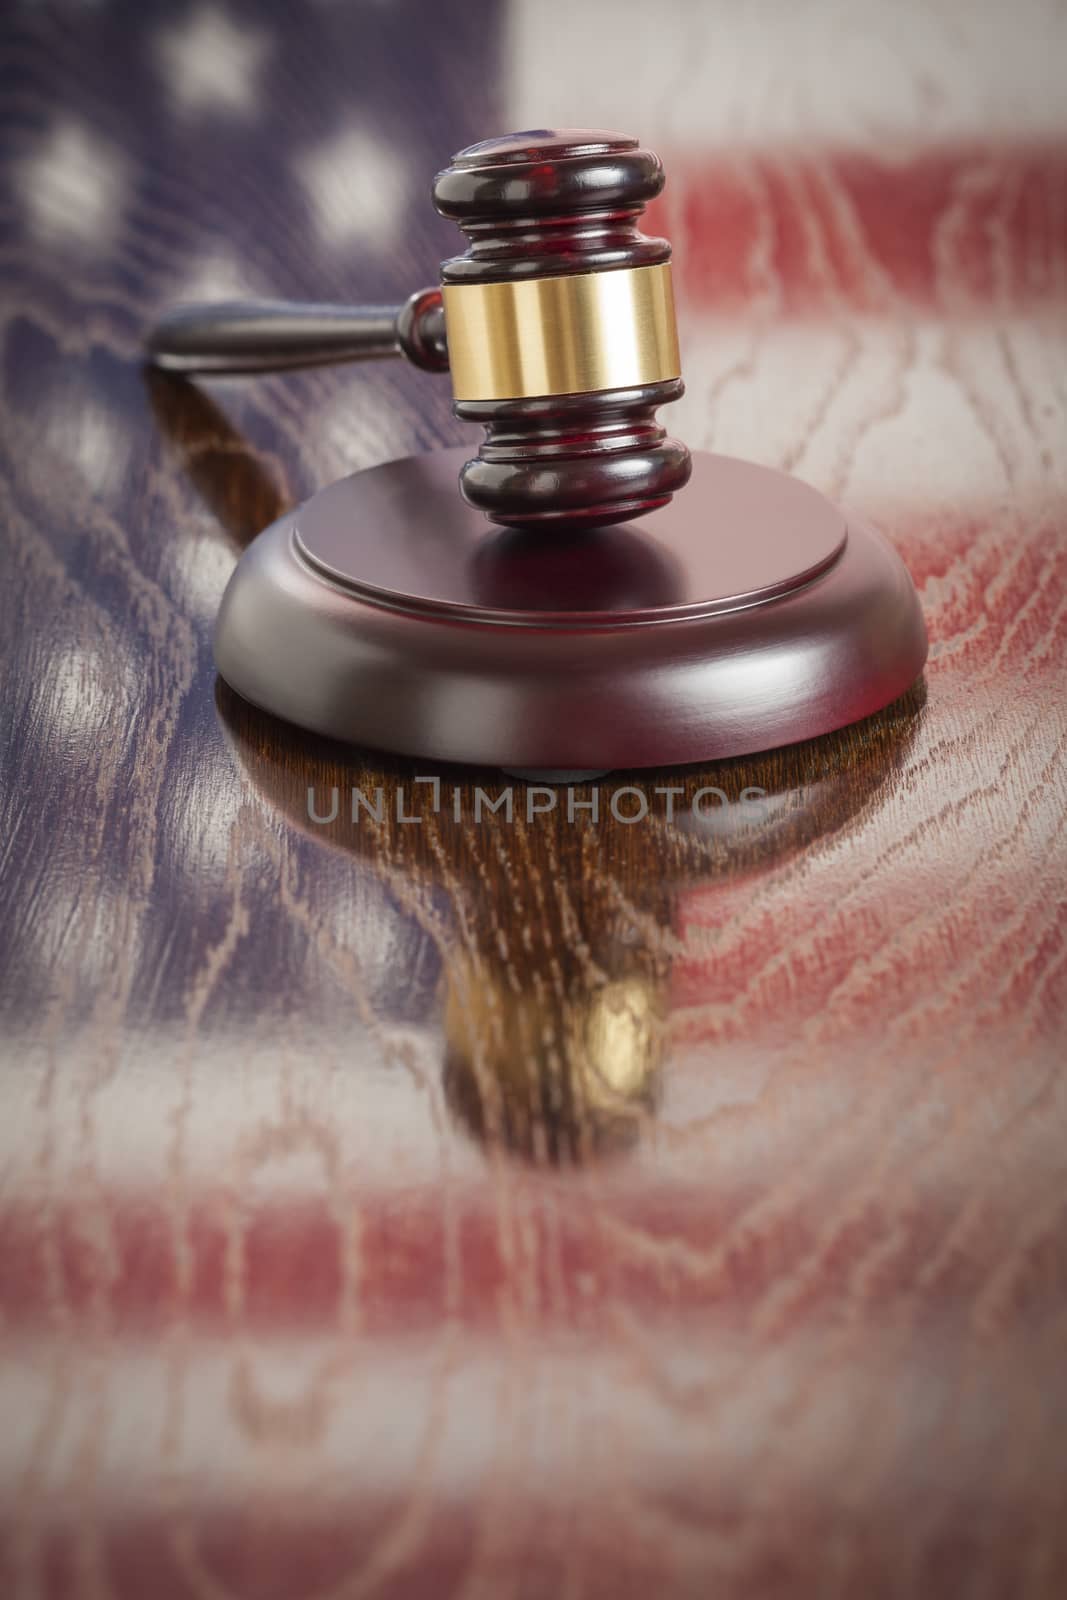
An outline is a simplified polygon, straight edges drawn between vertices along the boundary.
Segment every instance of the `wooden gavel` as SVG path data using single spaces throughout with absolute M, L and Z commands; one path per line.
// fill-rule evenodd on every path
M 451 371 L 456 416 L 485 426 L 485 441 L 459 474 L 463 496 L 500 525 L 569 528 L 622 521 L 665 506 L 690 477 L 690 453 L 657 422 L 656 408 L 683 394 L 667 240 L 645 237 L 636 225 L 646 203 L 662 190 L 665 175 L 656 155 L 628 136 L 592 130 L 536 131 L 478 143 L 459 153 L 433 183 L 436 210 L 458 223 L 469 241 L 466 252 L 442 265 L 442 287 L 417 291 L 399 308 L 329 306 L 270 302 L 181 307 L 160 320 L 147 339 L 148 359 L 160 369 L 185 373 L 254 373 L 401 354 L 424 371 Z
M 667 242 L 641 234 L 637 219 L 665 182 L 659 158 L 621 134 L 576 130 L 525 132 L 468 147 L 433 182 L 434 205 L 466 234 L 466 252 L 442 264 L 441 286 L 415 294 L 399 309 L 233 305 L 174 312 L 148 342 L 152 361 L 170 369 L 242 372 L 401 353 L 422 369 L 450 371 L 455 415 L 485 428 L 481 448 L 427 451 L 353 472 L 275 520 L 244 552 L 221 599 L 213 646 L 220 674 L 245 698 L 307 729 L 362 745 L 542 776 L 661 766 L 737 755 L 816 736 L 872 713 L 912 685 L 928 647 L 915 589 L 898 555 L 870 528 L 800 481 L 761 465 L 686 447 L 667 436 L 655 412 L 683 393 Z

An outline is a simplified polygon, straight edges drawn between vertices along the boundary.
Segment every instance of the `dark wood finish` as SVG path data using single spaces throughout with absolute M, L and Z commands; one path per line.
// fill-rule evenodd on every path
M 662 795 L 645 823 L 473 820 L 476 785 L 498 796 L 500 774 L 448 773 L 436 817 L 414 766 L 312 742 L 247 710 L 217 686 L 209 652 L 213 611 L 240 549 L 271 516 L 346 470 L 467 438 L 443 382 L 392 364 L 209 386 L 143 381 L 142 331 L 176 299 L 240 293 L 375 304 L 434 275 L 453 232 L 424 198 L 441 151 L 530 116 L 500 89 L 521 12 L 464 4 L 439 26 L 415 6 L 254 6 L 204 13 L 105 4 L 8 10 L 1 58 L 4 239 L 0 393 L 5 651 L 0 1140 L 0 1592 L 17 1600 L 410 1600 L 415 1597 L 1058 1600 L 1067 1589 L 1064 806 L 1067 483 L 1062 455 L 1066 258 L 1063 95 L 1041 97 L 1055 42 L 1018 9 L 920 9 L 804 8 L 805 55 L 787 60 L 769 30 L 731 89 L 738 142 L 693 131 L 694 107 L 716 104 L 718 53 L 747 35 L 699 8 L 651 17 L 620 80 L 672 176 L 654 221 L 676 247 L 688 392 L 675 411 L 686 440 L 785 465 L 879 522 L 916 574 L 933 640 L 925 696 L 815 745 L 660 779 L 719 787 L 718 828 L 666 821 Z M 387 803 L 382 823 L 315 825 L 305 800 L 354 783 Z M 588 1067 L 614 1025 L 639 1069 L 607 1111 Z M 549 118 L 581 96 L 582 40 L 540 82 Z M 383 189 L 373 235 L 348 165 L 371 131 Z M 769 791 L 759 821 L 740 802 L 749 784 Z M 634 12 L 615 6 L 600 21 L 613 37 Z
M 537 130 L 481 141 L 457 153 L 433 181 L 433 200 L 440 214 L 455 222 L 468 238 L 467 250 L 443 263 L 442 278 L 447 283 L 497 282 L 658 264 L 671 258 L 669 241 L 643 235 L 636 225 L 646 206 L 663 191 L 665 176 L 661 160 L 634 137 L 600 130 Z
M 178 306 L 164 313 L 147 334 L 144 346 L 148 362 L 159 370 L 183 374 L 244 375 L 383 358 L 402 354 L 420 369 L 439 372 L 448 369 L 441 290 L 434 288 L 414 292 L 400 307 L 323 306 L 281 301 L 240 301 Z
M 470 242 L 465 253 L 442 264 L 442 281 L 447 284 L 485 283 L 655 265 L 671 259 L 668 240 L 644 236 L 636 225 L 647 203 L 662 192 L 665 176 L 659 158 L 634 138 L 599 130 L 539 130 L 479 142 L 458 153 L 433 182 L 437 211 L 459 224 Z M 628 389 L 539 399 L 455 402 L 456 416 L 485 426 L 486 439 L 460 475 L 461 489 L 466 499 L 505 527 L 557 530 L 629 520 L 666 504 L 690 477 L 689 451 L 656 420 L 657 408 L 681 397 L 685 385 L 678 379 Z
M 487 436 L 460 474 L 460 489 L 466 499 L 501 526 L 550 532 L 623 522 L 663 506 L 688 482 L 692 466 L 686 446 L 666 433 L 656 414 L 659 406 L 683 395 L 684 381 L 676 379 L 620 390 L 538 399 L 454 402 L 455 413 L 464 420 L 483 423 Z

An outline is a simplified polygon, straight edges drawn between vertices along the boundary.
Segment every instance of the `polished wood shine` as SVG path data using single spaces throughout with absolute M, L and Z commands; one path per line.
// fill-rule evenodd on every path
M 672 175 L 653 222 L 675 245 L 687 389 L 673 424 L 685 440 L 788 467 L 882 526 L 916 575 L 933 644 L 924 683 L 871 721 L 803 746 L 679 773 L 616 774 L 556 799 L 501 773 L 429 768 L 316 741 L 251 710 L 215 680 L 209 634 L 223 584 L 256 529 L 342 471 L 473 438 L 451 415 L 447 382 L 393 365 L 197 386 L 140 372 L 142 330 L 173 301 L 254 294 L 385 304 L 434 275 L 455 230 L 432 212 L 423 181 L 452 149 L 530 119 L 521 69 L 557 8 L 385 6 L 13 10 L 4 24 L 0 608 L 5 646 L 0 1135 L 0 1594 L 41 1600 L 640 1597 L 1058 1597 L 1067 1591 L 1067 1171 L 1065 882 L 1065 119 L 1041 90 L 1048 40 L 1003 44 L 983 7 L 914 11 L 809 7 L 811 52 L 760 93 L 772 32 L 730 87 L 736 149 L 718 135 L 716 62 L 694 9 L 604 11 L 603 47 L 632 27 L 632 70 L 589 120 L 637 130 Z M 579 40 L 536 82 L 545 121 L 576 112 L 590 61 Z M 865 70 L 867 120 L 825 110 Z M 839 48 L 821 98 L 793 89 Z M 721 53 L 741 49 L 750 23 L 718 21 Z
M 469 248 L 441 266 L 448 320 L 448 285 L 461 289 L 575 276 L 583 284 L 588 274 L 666 266 L 672 254 L 668 240 L 644 236 L 637 224 L 646 204 L 661 193 L 665 177 L 660 159 L 632 138 L 598 129 L 541 130 L 480 142 L 458 153 L 433 182 L 436 209 L 463 228 Z M 678 399 L 685 390 L 676 363 L 654 381 L 640 382 L 647 373 L 628 374 L 625 388 L 585 379 L 581 391 L 523 396 L 520 389 L 463 389 L 454 319 L 451 338 L 456 417 L 485 426 L 485 440 L 459 476 L 464 497 L 500 525 L 553 532 L 627 520 L 664 506 L 689 480 L 692 465 L 686 445 L 668 436 L 656 413 L 659 407 Z M 556 315 L 569 355 L 602 353 L 597 346 L 616 330 L 590 327 L 584 302 L 581 309 Z M 618 330 L 624 349 L 651 334 L 631 324 Z M 515 341 L 515 306 L 510 303 L 498 333 Z M 479 323 L 480 345 L 495 337 Z M 538 328 L 545 326 L 549 313 L 538 310 Z M 677 356 L 670 309 L 671 355 Z

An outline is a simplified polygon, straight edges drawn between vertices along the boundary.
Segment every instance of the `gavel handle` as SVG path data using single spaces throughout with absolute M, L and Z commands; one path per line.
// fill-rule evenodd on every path
M 440 289 L 419 290 L 401 307 L 356 307 L 276 301 L 242 302 L 179 306 L 159 320 L 145 339 L 148 364 L 168 372 L 231 374 L 263 373 L 339 362 L 370 360 L 402 354 L 425 370 L 447 371 L 448 360 Z

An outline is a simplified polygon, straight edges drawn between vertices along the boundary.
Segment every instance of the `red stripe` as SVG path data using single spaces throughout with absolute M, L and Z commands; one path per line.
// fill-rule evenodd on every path
M 860 313 L 899 313 L 904 305 L 950 312 L 1024 307 L 1028 314 L 1067 298 L 1067 206 L 1067 144 L 993 151 L 979 145 L 917 152 L 911 159 L 891 162 L 856 153 L 797 151 L 795 157 L 681 152 L 669 159 L 669 189 L 648 211 L 648 230 L 674 238 L 676 281 L 683 304 L 725 313 L 763 303 L 778 316 L 842 309 Z
M 344 1197 L 361 1222 L 356 1272 L 347 1273 L 349 1240 L 328 1207 L 311 1202 L 267 1205 L 227 1229 L 225 1197 L 201 1197 L 183 1222 L 148 1195 L 119 1194 L 86 1206 L 68 1200 L 50 1217 L 14 1203 L 0 1220 L 0 1312 L 8 1332 L 142 1334 L 179 1321 L 197 1335 L 332 1331 L 346 1325 L 345 1288 L 351 1283 L 350 1321 L 361 1337 L 422 1334 L 449 1324 L 474 1332 L 499 1331 L 520 1309 L 524 1326 L 607 1335 L 620 1312 L 675 1326 L 680 1315 L 712 1312 L 717 1326 L 742 1325 L 755 1306 L 797 1273 L 796 1292 L 782 1308 L 781 1332 L 816 1321 L 849 1297 L 858 1271 L 886 1241 L 893 1249 L 864 1294 L 871 1302 L 889 1304 L 913 1283 L 920 1264 L 933 1258 L 957 1216 L 952 1181 L 928 1185 L 922 1204 L 898 1209 L 857 1202 L 856 1215 L 827 1248 L 824 1236 L 829 1193 L 846 1181 L 860 1192 L 862 1176 L 846 1156 L 815 1164 L 798 1192 L 773 1199 L 793 1168 L 785 1159 L 762 1188 L 754 1183 L 729 1195 L 703 1182 L 635 1188 L 633 1196 L 595 1203 L 560 1181 L 551 1207 L 531 1189 L 525 1205 L 517 1197 L 513 1232 L 502 1234 L 492 1195 L 470 1193 L 445 1202 L 436 1186 Z M 950 1261 L 924 1294 L 924 1307 L 965 1308 L 999 1260 L 997 1242 L 971 1238 L 966 1256 Z M 1026 1315 L 1042 1314 L 1043 1294 L 1029 1284 Z

